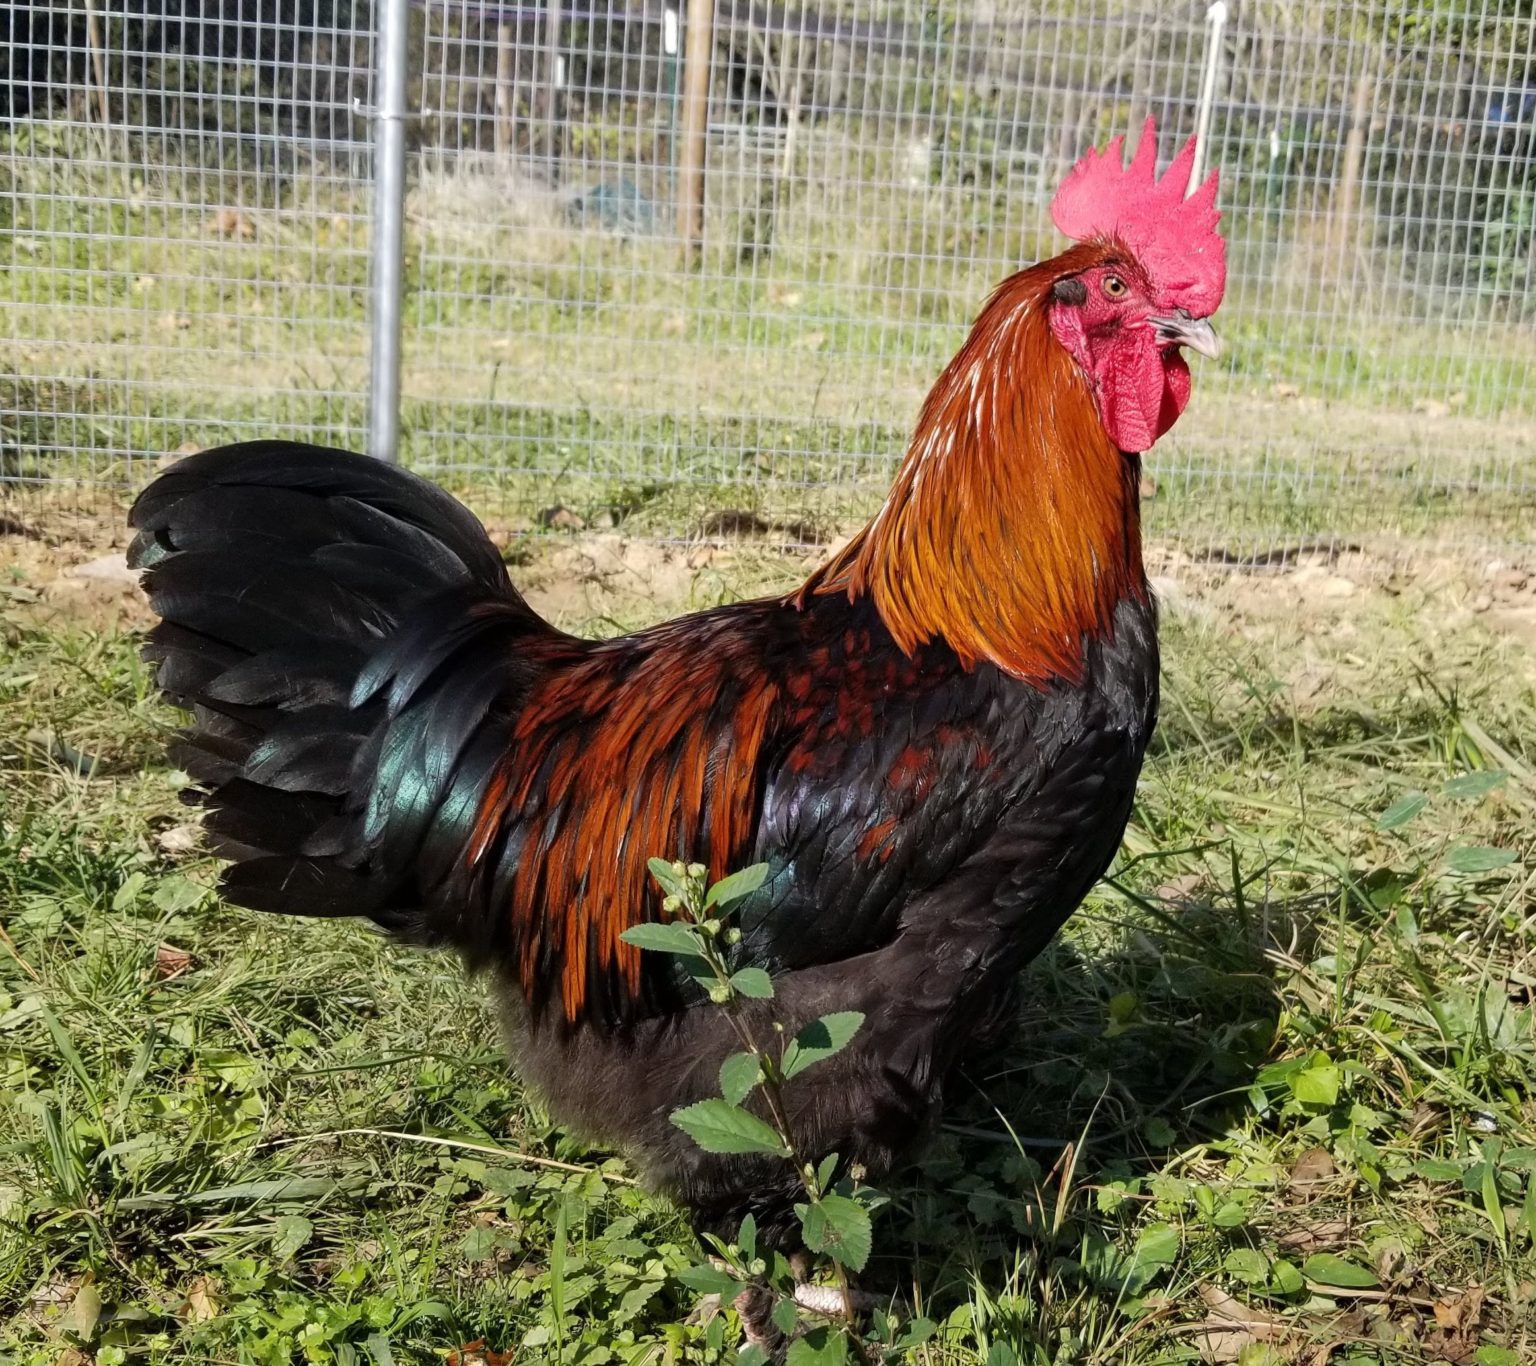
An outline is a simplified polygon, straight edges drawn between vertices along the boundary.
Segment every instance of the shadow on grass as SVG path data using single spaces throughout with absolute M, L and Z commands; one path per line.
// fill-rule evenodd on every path
M 1269 959 L 1272 926 L 1305 928 L 1321 907 L 1315 900 L 1271 906 L 1258 916 L 1210 901 L 1164 902 L 1165 924 L 1119 921 L 1124 896 L 1080 912 L 1071 937 L 1056 940 L 1022 976 L 1017 1013 L 1000 1043 L 975 1057 L 951 1083 L 942 1129 L 912 1166 L 891 1180 L 892 1206 L 867 1283 L 907 1299 L 915 1275 L 924 1288 L 924 1313 L 939 1321 L 959 1306 L 975 1304 L 982 1288 L 1034 1298 L 1043 1283 L 1100 1296 L 1109 1322 L 1131 1268 L 1111 1247 L 1146 1202 L 1145 1179 L 1168 1167 L 1175 1154 L 1215 1138 L 1252 1107 L 1252 1093 L 1274 1039 L 1282 1004 Z M 1012 1341 L 1045 1343 L 1056 1336 L 1043 1322 L 1004 1334 Z

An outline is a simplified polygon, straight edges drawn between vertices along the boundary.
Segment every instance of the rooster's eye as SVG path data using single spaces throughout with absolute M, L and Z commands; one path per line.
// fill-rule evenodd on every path
M 1123 297 L 1128 291 L 1128 287 L 1120 277 L 1113 275 L 1106 275 L 1102 284 L 1104 294 L 1111 299 L 1117 299 Z

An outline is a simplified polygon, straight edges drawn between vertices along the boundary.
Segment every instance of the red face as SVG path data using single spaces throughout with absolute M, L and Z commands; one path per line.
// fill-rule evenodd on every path
M 1122 452 L 1143 453 L 1172 426 L 1190 398 L 1190 374 L 1179 348 L 1186 346 L 1212 357 L 1219 354 L 1215 335 L 1206 319 L 1193 317 L 1172 298 L 1160 296 L 1135 260 L 1127 255 L 1056 281 L 1049 318 L 1054 335 L 1076 360 L 1092 383 L 1104 429 Z

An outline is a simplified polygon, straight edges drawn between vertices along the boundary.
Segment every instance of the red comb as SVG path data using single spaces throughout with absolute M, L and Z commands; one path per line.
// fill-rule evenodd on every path
M 1215 227 L 1221 215 L 1215 206 L 1219 175 L 1214 169 L 1188 199 L 1184 194 L 1195 155 L 1195 138 L 1189 139 L 1159 180 L 1156 175 L 1157 139 L 1155 121 L 1148 117 L 1130 165 L 1123 164 L 1124 135 L 1114 138 L 1101 154 L 1090 148 L 1067 175 L 1052 202 L 1052 217 L 1060 232 L 1076 240 L 1115 235 L 1131 250 L 1169 306 L 1185 308 L 1193 317 L 1208 317 L 1221 304 L 1225 275 L 1225 244 Z

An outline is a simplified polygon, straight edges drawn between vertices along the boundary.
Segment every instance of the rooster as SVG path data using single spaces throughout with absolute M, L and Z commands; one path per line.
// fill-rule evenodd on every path
M 749 1210 L 765 1234 L 792 1235 L 797 1178 L 783 1161 L 705 1154 L 669 1120 L 674 1109 L 717 1093 L 718 1064 L 739 1045 L 726 1019 L 675 960 L 632 948 L 623 931 L 666 914 L 646 867 L 651 855 L 700 862 L 715 876 L 761 861 L 767 879 L 740 903 L 735 963 L 765 967 L 777 988 L 750 1022 L 792 1030 L 830 1011 L 862 1011 L 866 1022 L 847 1049 L 785 1089 L 788 1118 L 801 1151 L 886 1173 L 933 1120 L 953 1065 L 1001 1015 L 1020 968 L 1046 945 L 1109 864 L 1121 839 L 1159 702 L 1156 618 L 1139 545 L 1139 458 L 1185 409 L 1191 381 L 1181 349 L 1217 354 L 1210 322 L 1225 286 L 1214 174 L 1186 200 L 1192 143 L 1159 180 L 1150 121 L 1128 166 L 1121 138 L 1077 163 L 1052 202 L 1053 220 L 1074 246 L 1003 281 L 927 398 L 894 485 L 875 519 L 792 594 L 723 606 L 610 640 L 582 640 L 550 627 L 520 597 L 482 526 L 448 494 L 403 470 L 349 453 L 272 440 L 205 451 L 170 468 L 136 500 L 131 558 L 159 618 L 145 646 L 164 695 L 193 715 L 172 753 L 194 780 L 229 902 L 265 912 L 366 917 L 415 945 L 451 948 L 493 981 L 521 1072 L 565 1124 L 626 1151 L 651 1184 L 686 1204 L 699 1227 L 731 1235 Z

